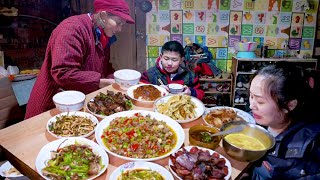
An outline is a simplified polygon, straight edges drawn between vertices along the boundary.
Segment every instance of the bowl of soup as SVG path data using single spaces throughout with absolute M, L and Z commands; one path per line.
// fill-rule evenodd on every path
M 214 150 L 215 149 L 219 146 L 219 142 L 221 141 L 222 136 L 211 136 L 214 134 L 219 132 L 219 129 L 212 127 L 211 127 L 204 125 L 195 125 L 189 129 L 189 142 L 191 145 L 198 146 Z
M 275 139 L 267 130 L 262 127 L 258 125 L 242 121 L 233 121 L 226 124 L 221 127 L 221 131 L 227 130 L 239 126 L 244 126 L 243 131 L 237 133 L 229 134 L 223 137 L 222 145 L 226 153 L 231 157 L 237 160 L 242 161 L 246 161 L 250 162 L 255 161 L 259 159 L 265 155 L 268 150 L 272 148 L 275 144 Z

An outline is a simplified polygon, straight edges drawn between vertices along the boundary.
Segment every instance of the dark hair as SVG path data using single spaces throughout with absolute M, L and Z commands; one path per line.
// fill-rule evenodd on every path
M 174 52 L 178 52 L 182 58 L 183 56 L 184 58 L 184 49 L 182 45 L 177 41 L 169 41 L 167 42 L 162 46 L 161 53 L 162 54 L 167 51 Z
M 260 75 L 266 77 L 265 92 L 270 95 L 273 100 L 277 103 L 279 109 L 287 109 L 289 118 L 297 120 L 303 117 L 307 118 L 311 118 L 313 116 L 309 116 L 312 110 L 312 105 L 311 100 L 313 95 L 311 89 L 308 84 L 303 69 L 296 66 L 292 63 L 288 62 L 277 62 L 276 64 L 267 66 L 258 71 L 255 75 Z M 291 111 L 289 111 L 288 106 L 288 102 L 292 100 L 297 100 L 297 106 Z

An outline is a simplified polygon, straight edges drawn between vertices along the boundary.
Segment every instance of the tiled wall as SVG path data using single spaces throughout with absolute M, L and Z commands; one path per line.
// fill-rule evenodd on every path
M 153 6 L 151 11 L 147 15 L 147 21 L 146 25 L 147 35 L 147 61 L 148 67 L 154 66 L 155 58 L 159 55 L 160 47 L 169 40 L 176 40 L 181 42 L 184 46 L 188 43 L 192 42 L 208 46 L 213 55 L 218 67 L 223 70 L 231 71 L 231 57 L 236 54 L 233 47 L 234 42 L 241 41 L 255 41 L 259 43 L 256 55 L 260 55 L 262 46 L 269 46 L 269 56 L 277 57 L 281 57 L 284 52 L 284 44 L 288 41 L 290 48 L 290 52 L 293 56 L 298 50 L 302 54 L 312 56 L 313 51 L 316 27 L 317 12 L 319 0 L 226 0 L 150 0 Z M 304 9 L 306 1 L 309 5 L 309 10 Z

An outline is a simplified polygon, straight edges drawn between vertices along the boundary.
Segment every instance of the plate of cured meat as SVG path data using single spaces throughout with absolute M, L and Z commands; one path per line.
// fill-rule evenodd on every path
M 169 94 L 165 88 L 155 85 L 149 84 L 137 84 L 139 85 L 131 86 L 127 91 L 127 95 L 132 99 L 134 104 L 140 106 L 148 105 L 152 106 L 155 101 L 160 98 Z
M 95 116 L 100 118 L 104 118 L 115 113 L 130 110 L 134 107 L 133 106 L 132 102 L 127 95 L 120 92 L 114 93 L 116 92 L 111 91 L 107 91 L 106 95 L 103 91 L 98 94 L 86 104 L 87 108 L 88 111 Z
M 169 168 L 175 177 L 180 180 L 185 179 L 197 179 L 201 180 L 210 179 L 217 179 L 226 180 L 230 179 L 231 175 L 232 169 L 231 165 L 228 159 L 216 152 L 212 150 L 195 146 L 188 146 L 183 148 L 170 155 L 169 164 Z

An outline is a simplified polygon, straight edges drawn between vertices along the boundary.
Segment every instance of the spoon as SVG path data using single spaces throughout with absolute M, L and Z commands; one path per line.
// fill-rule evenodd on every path
M 244 125 L 240 125 L 234 128 L 219 132 L 220 133 L 210 134 L 210 136 L 216 136 L 225 135 L 233 133 L 235 133 L 243 131 L 243 130 L 245 126 Z

